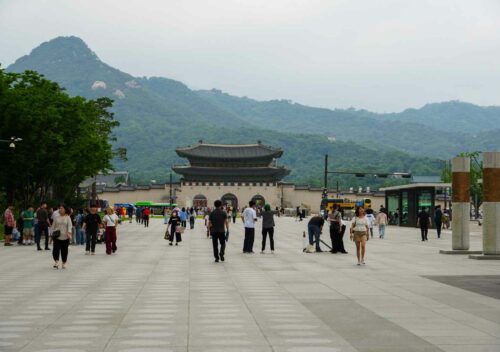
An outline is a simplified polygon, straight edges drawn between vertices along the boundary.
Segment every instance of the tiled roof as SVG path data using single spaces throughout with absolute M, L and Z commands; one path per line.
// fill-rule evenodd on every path
M 197 145 L 181 148 L 177 148 L 176 151 L 179 156 L 184 157 L 210 158 L 229 159 L 242 159 L 246 158 L 250 159 L 259 158 L 273 158 L 280 157 L 283 152 L 281 149 L 275 148 L 261 144 L 234 145 L 218 144 L 208 144 L 202 143 Z

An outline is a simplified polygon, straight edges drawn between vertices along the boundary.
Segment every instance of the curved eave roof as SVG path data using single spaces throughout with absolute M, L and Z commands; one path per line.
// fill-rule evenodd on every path
M 179 156 L 187 158 L 220 159 L 248 159 L 271 158 L 277 158 L 282 156 L 283 150 L 260 144 L 235 145 L 221 144 L 203 144 L 205 143 L 183 148 L 177 148 L 176 152 Z
M 291 170 L 281 167 L 253 167 L 231 168 L 209 167 L 178 166 L 173 166 L 172 169 L 177 173 L 184 175 L 200 175 L 215 176 L 238 175 L 268 176 L 274 175 L 277 176 L 285 176 L 289 174 Z

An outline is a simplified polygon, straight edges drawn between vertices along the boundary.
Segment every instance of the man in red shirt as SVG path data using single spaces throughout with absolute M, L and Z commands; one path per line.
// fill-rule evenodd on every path
M 149 222 L 150 210 L 149 208 L 145 208 L 143 212 L 143 216 L 144 222 L 145 227 L 148 227 L 149 226 Z

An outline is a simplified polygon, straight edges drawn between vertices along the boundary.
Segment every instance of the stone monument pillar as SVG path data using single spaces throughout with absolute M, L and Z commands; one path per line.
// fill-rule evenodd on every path
M 483 209 L 483 250 L 484 256 L 493 255 L 500 256 L 500 152 L 485 152 L 483 155 L 483 181 L 484 197 L 482 205 Z
M 452 199 L 453 203 L 452 222 L 452 250 L 469 250 L 469 245 L 470 197 L 470 157 L 456 157 L 452 159 Z

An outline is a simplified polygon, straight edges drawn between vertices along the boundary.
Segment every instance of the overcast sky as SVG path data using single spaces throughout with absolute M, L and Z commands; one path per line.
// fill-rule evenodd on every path
M 103 61 L 119 69 L 137 76 L 162 76 L 179 80 L 196 89 L 217 88 L 234 95 L 245 96 L 261 100 L 288 99 L 309 105 L 336 108 L 356 107 L 382 112 L 399 111 L 409 107 L 420 107 L 426 103 L 458 99 L 482 105 L 500 105 L 500 0 L 212 0 L 135 0 L 117 1 L 95 0 L 0 0 L 0 61 L 5 67 L 41 43 L 58 36 L 74 35 L 82 38 Z

